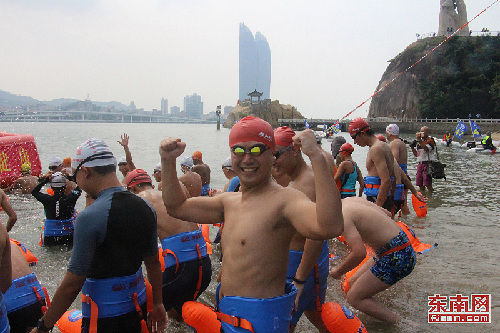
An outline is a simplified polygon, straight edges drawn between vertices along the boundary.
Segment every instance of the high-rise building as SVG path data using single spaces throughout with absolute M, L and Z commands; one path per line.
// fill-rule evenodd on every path
M 162 116 L 166 116 L 168 113 L 168 99 L 162 98 L 161 101 L 161 114 Z
M 201 102 L 201 96 L 197 95 L 197 93 L 192 94 L 194 95 L 184 97 L 184 111 L 187 118 L 201 118 L 201 117 L 203 113 L 203 102 Z
M 266 38 L 259 32 L 255 33 L 255 38 L 250 30 L 244 23 L 240 23 L 239 46 L 239 99 L 242 101 L 249 98 L 247 94 L 256 90 L 263 93 L 262 99 L 270 99 L 271 69 L 271 53 L 269 45 Z
M 170 109 L 170 114 L 174 116 L 179 116 L 180 112 L 180 107 L 176 106 L 172 106 Z

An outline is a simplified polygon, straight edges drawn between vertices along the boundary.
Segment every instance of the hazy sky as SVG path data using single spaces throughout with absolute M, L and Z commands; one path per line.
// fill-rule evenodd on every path
M 376 1 L 298 0 L 135 0 L 0 0 L 0 89 L 42 100 L 65 97 L 84 100 L 88 93 L 92 101 L 118 101 L 128 105 L 131 101 L 144 110 L 160 109 L 161 97 L 169 99 L 169 107 L 176 105 L 182 108 L 184 96 L 196 93 L 202 96 L 205 114 L 216 109 L 217 105 L 235 105 L 238 98 L 239 23 L 244 22 L 253 33 L 260 31 L 269 41 L 272 59 L 271 98 L 285 104 L 293 104 L 305 117 L 322 118 L 340 118 L 372 95 L 390 60 L 416 39 L 416 33 L 424 34 L 438 31 L 439 0 L 380 0 Z M 500 30 L 500 2 L 494 5 L 470 24 L 471 30 L 477 31 L 486 26 L 491 31 Z M 469 20 L 496 0 L 472 0 L 466 1 Z M 368 103 L 351 116 L 367 116 Z

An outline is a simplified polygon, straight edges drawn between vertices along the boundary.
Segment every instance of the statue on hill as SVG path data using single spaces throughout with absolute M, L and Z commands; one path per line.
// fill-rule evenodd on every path
M 439 25 L 438 36 L 449 36 L 455 31 L 462 26 L 467 23 L 467 17 L 466 6 L 464 0 L 440 0 L 441 7 L 439 17 Z M 469 28 L 470 27 L 466 26 L 455 35 L 462 36 L 469 36 Z

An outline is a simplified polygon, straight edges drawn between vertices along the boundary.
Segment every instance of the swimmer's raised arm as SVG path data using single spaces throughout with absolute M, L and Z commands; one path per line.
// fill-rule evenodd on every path
M 315 134 L 310 130 L 306 130 L 293 137 L 294 142 L 301 147 L 303 153 L 309 157 L 314 174 L 315 188 L 316 204 L 311 202 L 314 208 L 314 212 L 315 218 L 310 217 L 306 218 L 311 223 L 315 223 L 312 229 L 320 232 L 319 237 L 312 237 L 304 235 L 305 237 L 313 239 L 327 239 L 339 236 L 343 230 L 343 225 L 342 206 L 338 189 L 331 175 L 328 162 L 317 144 Z M 305 209 L 309 206 L 306 202 L 297 206 L 301 206 Z M 310 210 L 307 214 L 311 214 Z
M 207 198 L 203 197 L 188 198 L 188 197 L 177 177 L 176 164 L 176 158 L 180 156 L 185 150 L 186 144 L 177 138 L 166 138 L 160 144 L 159 150 L 162 166 L 162 195 L 163 201 L 169 215 L 176 218 L 186 221 L 200 223 L 206 223 L 210 224 L 223 222 L 223 208 L 222 201 L 218 198 L 221 196 Z

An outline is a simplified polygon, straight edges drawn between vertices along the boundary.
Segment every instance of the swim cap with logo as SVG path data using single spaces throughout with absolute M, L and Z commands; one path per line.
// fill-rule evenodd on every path
M 66 186 L 66 179 L 62 174 L 61 172 L 57 172 L 53 174 L 51 179 L 50 182 L 52 188 L 58 188 Z
M 276 128 L 274 131 L 274 137 L 276 145 L 283 146 L 288 146 L 292 144 L 293 142 L 292 138 L 295 136 L 295 132 L 290 127 L 286 126 L 281 126 L 283 127 Z
M 143 183 L 147 183 L 151 184 L 152 182 L 151 178 L 144 169 L 135 169 L 127 174 L 126 179 L 127 188 L 129 189 L 136 185 Z
M 345 143 L 340 147 L 339 152 L 339 153 L 341 152 L 352 153 L 354 151 L 354 147 L 349 143 Z
M 349 125 L 349 133 L 351 136 L 358 133 L 363 132 L 365 132 L 370 129 L 370 126 L 369 125 L 363 118 L 359 117 L 351 121 Z
M 238 143 L 243 142 L 254 141 L 262 143 L 270 148 L 273 153 L 275 149 L 275 143 L 273 130 L 271 125 L 267 122 L 257 117 L 247 116 L 238 121 L 232 128 L 229 137 L 229 146 L 232 147 Z
M 26 174 L 31 172 L 31 165 L 27 163 L 25 163 L 21 165 L 21 173 Z
M 399 128 L 397 124 L 389 124 L 386 128 L 386 133 L 392 135 L 399 135 Z
M 72 166 L 75 170 L 83 166 L 89 167 L 106 166 L 112 164 L 116 166 L 117 162 L 116 159 L 110 149 L 103 141 L 99 139 L 93 138 L 89 139 L 78 147 L 75 155 L 72 161 Z

